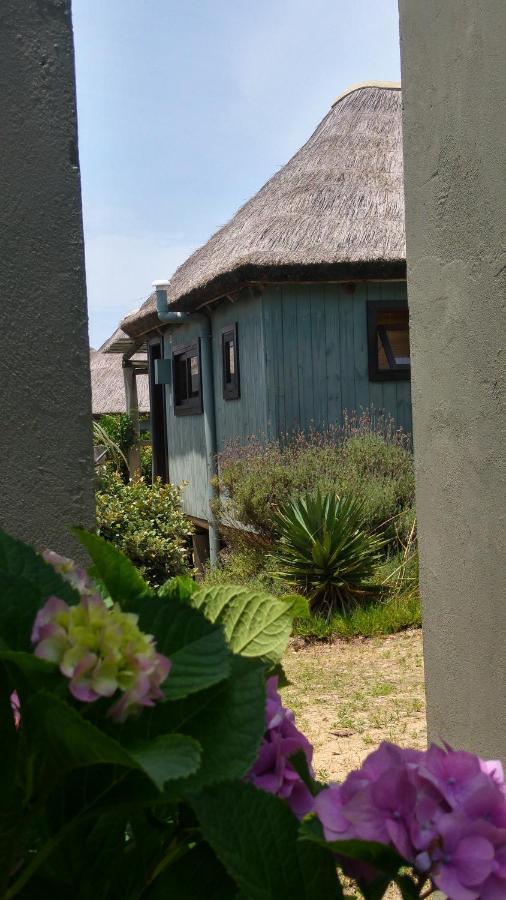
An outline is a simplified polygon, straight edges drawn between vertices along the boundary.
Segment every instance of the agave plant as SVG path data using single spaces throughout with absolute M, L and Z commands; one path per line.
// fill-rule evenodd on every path
M 330 615 L 338 605 L 344 613 L 367 595 L 371 577 L 380 558 L 379 551 L 384 542 L 361 529 L 362 508 L 360 503 L 349 497 L 340 498 L 333 494 L 308 495 L 291 502 L 276 515 L 276 523 L 281 538 L 271 557 L 274 564 L 274 576 L 308 595 L 311 609 Z

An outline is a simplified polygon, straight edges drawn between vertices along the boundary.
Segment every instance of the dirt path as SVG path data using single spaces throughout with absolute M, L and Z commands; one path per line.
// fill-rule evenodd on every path
M 402 745 L 423 749 L 426 741 L 422 646 L 421 630 L 413 630 L 383 638 L 340 641 L 330 644 L 320 643 L 304 646 L 294 640 L 284 660 L 285 670 L 292 684 L 283 690 L 284 702 L 294 710 L 298 724 L 315 746 L 314 764 L 317 776 L 325 780 L 342 780 L 350 770 L 358 767 L 365 756 L 382 740 L 390 740 Z

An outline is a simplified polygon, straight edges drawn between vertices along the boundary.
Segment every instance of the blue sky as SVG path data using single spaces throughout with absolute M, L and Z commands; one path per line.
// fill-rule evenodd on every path
M 73 0 L 79 132 L 91 345 L 97 347 L 108 337 L 123 316 L 149 295 L 152 280 L 167 276 L 220 226 L 304 143 L 340 92 L 353 83 L 366 80 L 399 80 L 398 0 L 122 0 Z

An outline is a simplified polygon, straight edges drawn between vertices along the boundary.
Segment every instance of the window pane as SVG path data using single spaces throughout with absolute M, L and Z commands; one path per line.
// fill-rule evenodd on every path
M 175 381 L 174 389 L 175 395 L 175 401 L 176 405 L 179 405 L 187 399 L 186 361 L 184 357 L 176 356 L 174 361 Z
M 396 365 L 410 365 L 410 356 L 409 333 L 408 329 L 403 329 L 391 330 L 387 329 L 387 334 Z
M 410 365 L 409 328 L 409 315 L 407 309 L 388 310 L 383 309 L 377 311 L 376 323 L 377 327 L 378 370 L 387 371 L 401 367 L 406 367 Z
M 383 342 L 379 333 L 377 337 L 378 351 L 378 370 L 389 370 L 390 366 L 388 361 L 384 347 Z
M 190 396 L 198 396 L 200 386 L 199 371 L 198 356 L 191 356 L 189 361 L 190 365 L 189 367 L 190 371 Z
M 224 371 L 225 383 L 229 385 L 233 383 L 235 374 L 235 342 L 233 337 L 225 334 L 224 339 Z
M 228 355 L 227 376 L 228 376 L 227 380 L 232 381 L 233 377 L 235 374 L 235 347 L 234 340 L 232 339 L 228 341 Z

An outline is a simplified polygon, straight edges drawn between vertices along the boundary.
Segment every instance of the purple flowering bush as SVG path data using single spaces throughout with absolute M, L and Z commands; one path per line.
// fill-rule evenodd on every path
M 342 785 L 332 785 L 319 792 L 314 801 L 314 811 L 323 828 L 324 837 L 339 854 L 340 842 L 359 840 L 377 842 L 392 848 L 417 872 L 419 884 L 428 880 L 448 896 L 460 900 L 496 900 L 506 897 L 506 791 L 502 767 L 498 761 L 484 762 L 473 754 L 433 745 L 425 752 L 406 750 L 384 742 L 378 750 L 369 755 L 359 771 L 350 773 Z M 340 861 L 345 871 L 369 881 L 377 874 L 373 867 L 347 860 L 345 855 Z
M 254 764 L 245 778 L 258 788 L 283 798 L 297 817 L 301 818 L 313 809 L 313 796 L 294 765 L 293 758 L 301 753 L 305 760 L 310 777 L 314 774 L 311 766 L 313 751 L 312 746 L 307 739 L 296 727 L 293 713 L 282 705 L 281 698 L 278 691 L 278 676 L 272 676 L 266 681 L 266 702 L 265 733 Z
M 293 616 L 300 613 L 300 598 L 281 598 L 231 585 L 200 589 L 191 579 L 174 578 L 155 591 L 119 551 L 94 534 L 76 531 L 93 562 L 92 575 L 54 552 L 39 553 L 0 531 L 0 900 L 39 898 L 93 900 L 339 900 L 351 878 L 363 897 L 378 900 L 394 882 L 405 899 L 424 898 L 440 888 L 451 900 L 506 899 L 506 790 L 500 762 L 484 762 L 472 754 L 434 746 L 421 753 L 384 743 L 339 785 L 320 785 L 314 778 L 311 747 L 279 695 L 284 679 L 281 660 L 289 638 Z

